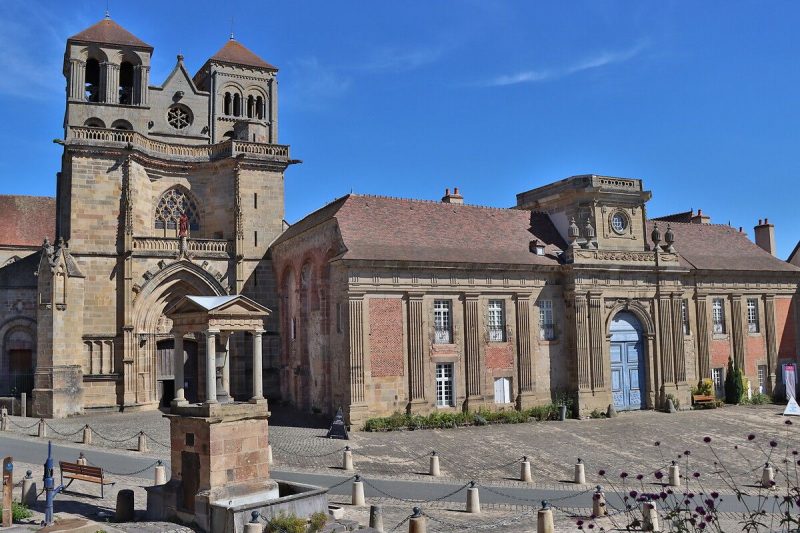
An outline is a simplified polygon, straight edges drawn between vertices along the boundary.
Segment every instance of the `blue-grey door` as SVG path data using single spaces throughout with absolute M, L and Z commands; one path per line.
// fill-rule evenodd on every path
M 641 409 L 645 408 L 645 394 L 646 380 L 641 325 L 637 318 L 631 312 L 620 312 L 613 318 L 610 329 L 611 337 L 610 347 L 611 379 L 613 401 L 616 410 L 622 410 Z

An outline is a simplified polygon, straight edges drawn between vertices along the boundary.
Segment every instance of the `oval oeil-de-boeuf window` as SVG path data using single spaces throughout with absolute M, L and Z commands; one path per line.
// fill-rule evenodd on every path
M 618 233 L 623 233 L 627 226 L 627 219 L 625 215 L 618 212 L 613 215 L 611 219 L 611 225 L 613 230 Z

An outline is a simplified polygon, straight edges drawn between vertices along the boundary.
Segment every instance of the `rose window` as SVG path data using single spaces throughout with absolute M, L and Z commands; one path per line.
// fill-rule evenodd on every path
M 621 213 L 615 213 L 611 219 L 611 225 L 613 230 L 617 233 L 623 233 L 627 227 L 627 218 Z
M 155 229 L 178 229 L 181 215 L 185 213 L 188 219 L 190 230 L 199 230 L 199 212 L 196 202 L 184 191 L 177 188 L 171 188 L 164 193 L 161 197 L 155 211 Z
M 183 106 L 173 106 L 168 110 L 167 119 L 169 124 L 174 128 L 180 130 L 184 129 L 192 123 L 192 118 L 190 110 Z

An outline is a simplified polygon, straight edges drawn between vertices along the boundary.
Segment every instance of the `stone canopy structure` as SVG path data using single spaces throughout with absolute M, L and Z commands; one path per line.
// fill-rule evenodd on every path
M 619 409 L 657 408 L 671 395 L 687 406 L 691 386 L 708 377 L 721 387 L 728 358 L 745 371 L 754 391 L 781 391 L 781 364 L 797 360 L 799 267 L 774 257 L 774 227 L 765 219 L 755 227 L 755 244 L 743 233 L 692 210 L 649 219 L 646 207 L 651 195 L 641 180 L 593 175 L 574 176 L 518 194 L 513 209 L 467 205 L 457 188 L 437 202 L 350 194 L 319 209 L 292 226 L 284 222 L 284 173 L 293 162 L 287 145 L 278 144 L 278 69 L 231 38 L 191 76 L 181 55 L 161 85 L 150 83 L 152 47 L 108 17 L 67 39 L 63 69 L 67 84 L 62 161 L 54 199 L 0 196 L 0 396 L 28 392 L 36 416 L 67 416 L 91 409 L 158 409 L 216 399 L 259 403 L 261 395 L 290 402 L 305 410 L 334 414 L 340 406 L 354 426 L 371 416 L 403 412 L 522 408 L 569 396 L 583 415 L 612 404 Z M 232 318 L 233 308 L 263 315 L 263 326 Z M 220 380 L 205 380 L 214 365 Z

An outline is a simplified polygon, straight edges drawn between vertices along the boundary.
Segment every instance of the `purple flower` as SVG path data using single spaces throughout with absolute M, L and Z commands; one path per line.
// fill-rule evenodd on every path
M 700 529 L 705 529 L 706 525 L 704 522 L 700 522 L 697 527 Z M 707 516 L 706 518 L 708 518 Z
M 583 525 L 584 521 L 582 520 L 578 520 L 576 523 L 576 525 L 580 526 Z
M 749 434 L 747 438 L 748 438 L 748 441 L 751 441 L 755 439 L 757 437 L 753 434 Z
M 655 474 L 656 479 L 662 479 L 664 475 L 661 471 L 656 471 Z
M 603 476 L 606 474 L 606 471 L 602 469 L 598 471 L 598 475 Z
M 656 446 L 660 446 L 661 442 L 660 444 L 660 441 L 657 441 L 653 444 Z
M 792 424 L 791 420 L 787 420 L 789 419 L 785 420 L 785 424 L 788 425 L 792 425 Z
M 709 443 L 711 442 L 711 438 L 707 436 L 705 437 L 704 437 L 703 441 L 708 444 Z
M 637 480 L 641 481 L 644 477 L 642 474 L 638 474 L 636 477 Z
M 694 478 L 698 478 L 700 477 L 700 473 L 699 472 L 695 472 L 692 474 Z
M 778 443 L 774 440 L 771 440 L 769 443 L 770 447 L 774 447 L 773 448 L 777 447 Z
M 688 450 L 687 450 L 682 453 L 686 456 L 689 456 L 690 455 L 690 451 Z
M 695 510 L 699 515 L 703 515 L 707 512 L 705 510 L 702 506 L 698 506 Z
M 626 472 L 622 472 L 620 475 L 621 478 L 624 479 L 628 477 L 628 473 Z
M 629 494 L 632 498 L 636 498 L 638 494 L 638 492 L 634 490 L 633 490 L 629 492 Z
M 715 499 L 719 497 L 719 493 L 715 491 L 710 493 L 710 496 Z
M 664 500 L 668 497 L 667 493 L 663 492 L 662 491 L 659 495 L 659 497 L 663 500 Z

